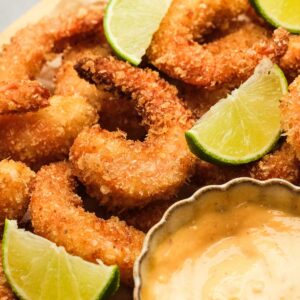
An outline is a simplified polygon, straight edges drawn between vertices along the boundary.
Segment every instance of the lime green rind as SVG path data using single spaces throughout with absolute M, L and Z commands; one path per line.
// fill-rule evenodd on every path
M 300 34 L 300 24 L 299 22 L 299 26 L 296 27 L 278 20 L 278 19 L 271 17 L 262 6 L 260 2 L 264 0 L 249 0 L 251 5 L 260 16 L 265 19 L 268 23 L 276 28 L 282 27 L 288 31 L 295 34 Z M 273 4 L 276 5 L 276 3 Z
M 194 133 L 190 130 L 185 133 L 186 140 L 190 150 L 194 155 L 203 160 L 209 162 L 213 164 L 228 166 L 233 166 L 244 165 L 256 161 L 260 159 L 271 151 L 275 147 L 279 140 L 281 136 L 281 130 L 278 134 L 273 143 L 266 147 L 267 148 L 263 151 L 243 159 L 225 158 L 218 155 L 207 150 L 198 140 Z
M 132 3 L 132 9 L 128 9 L 128 26 L 126 26 L 126 32 L 133 32 L 129 35 L 127 40 L 132 41 L 131 45 L 140 45 L 141 41 L 141 48 L 137 52 L 139 53 L 133 53 L 126 50 L 120 43 L 117 36 L 113 33 L 112 24 L 113 17 L 117 19 L 118 15 L 114 15 L 117 6 L 124 1 L 130 1 L 128 0 L 110 0 L 105 11 L 104 22 L 104 33 L 110 45 L 118 57 L 131 63 L 132 65 L 137 66 L 142 62 L 142 59 L 151 43 L 152 35 L 158 30 L 160 22 L 161 22 L 171 3 L 171 0 L 163 0 L 158 3 L 162 3 L 159 8 L 154 4 L 149 0 L 145 0 L 145 8 L 142 12 L 147 12 L 153 22 L 148 29 L 149 17 L 145 19 L 148 20 L 145 24 L 140 24 L 144 30 L 143 34 L 139 35 L 138 29 L 129 26 L 134 23 L 134 21 L 139 23 L 143 22 L 138 19 L 140 18 L 135 19 L 132 15 L 140 16 L 141 7 L 143 7 L 142 1 L 130 0 Z M 148 8 L 150 3 L 153 7 L 153 12 L 151 11 L 152 7 Z M 120 33 L 125 30 L 124 28 L 120 29 Z M 119 15 L 121 21 L 123 16 Z M 126 13 L 126 9 L 122 11 Z M 125 19 L 127 22 L 127 14 Z M 136 32 L 137 36 L 133 36 Z M 136 7 L 134 4 L 136 1 Z
M 237 99 L 238 103 L 243 99 L 239 95 L 247 94 L 253 87 L 255 90 L 255 82 L 261 75 L 270 73 L 274 74 L 279 82 L 280 88 L 280 93 L 278 96 L 286 94 L 288 91 L 288 83 L 281 69 L 276 65 L 272 65 L 270 61 L 267 63 L 262 63 L 256 70 L 253 76 L 231 95 L 224 99 L 219 101 L 214 107 L 197 122 L 193 128 L 186 132 L 185 137 L 191 152 L 201 159 L 215 164 L 226 165 L 243 165 L 258 160 L 272 150 L 277 143 L 281 135 L 280 120 L 276 121 L 276 127 L 268 127 L 273 128 L 264 143 L 261 144 L 262 147 L 258 147 L 254 153 L 249 150 L 234 154 L 234 152 L 217 147 L 217 143 L 210 144 L 210 140 L 206 138 L 213 133 L 213 128 L 218 125 L 224 116 L 223 113 L 227 111 Z M 235 145 L 234 138 L 231 143 L 229 138 L 229 146 Z M 276 107 L 275 117 L 279 112 L 279 106 L 278 109 Z M 252 141 L 255 136 L 252 132 Z M 208 132 L 206 128 L 211 128 Z M 269 63 L 270 67 L 266 68 Z M 229 132 L 232 131 L 228 127 Z M 252 126 L 251 123 L 248 124 Z
M 104 21 L 103 26 L 104 24 L 104 33 L 107 40 L 110 45 L 118 57 L 131 63 L 132 65 L 137 66 L 141 63 L 142 59 L 143 58 L 138 58 L 129 54 L 130 53 L 126 53 L 119 47 L 117 42 L 112 38 L 113 36 L 110 31 L 109 22 L 111 14 L 111 10 L 113 9 L 113 4 L 114 0 L 111 0 L 108 4 L 105 10 Z
M 11 281 L 11 277 L 8 273 L 9 268 L 7 267 L 7 263 L 5 259 L 6 256 L 7 258 L 7 253 L 8 249 L 7 248 L 8 228 L 10 224 L 8 223 L 11 222 L 7 219 L 6 218 L 4 225 L 4 230 L 2 242 L 2 259 L 3 269 L 6 279 L 15 295 L 21 300 L 26 300 L 23 296 L 15 287 Z
M 111 277 L 107 284 L 105 291 L 104 289 L 101 295 L 98 296 L 100 297 L 94 300 L 103 300 L 108 299 L 114 295 L 118 290 L 120 286 L 120 272 L 118 267 L 117 266 L 113 266 L 113 271 L 111 275 Z
M 3 265 L 3 269 L 8 282 L 10 285 L 14 293 L 22 300 L 35 300 L 30 298 L 23 292 L 22 288 L 18 288 L 16 283 L 14 282 L 13 277 L 9 270 L 10 268 L 8 265 L 8 252 L 9 250 L 8 241 L 10 233 L 15 230 L 18 231 L 23 231 L 24 235 L 31 236 L 40 241 L 45 243 L 51 247 L 55 248 L 58 252 L 63 250 L 63 254 L 74 262 L 76 260 L 78 263 L 78 260 L 85 262 L 85 264 L 96 265 L 91 263 L 86 262 L 80 258 L 73 256 L 69 254 L 62 248 L 57 246 L 51 242 L 39 236 L 36 236 L 30 232 L 27 232 L 22 229 L 18 229 L 17 222 L 15 221 L 5 220 L 4 232 L 2 246 L 3 258 L 2 256 Z M 101 263 L 101 272 L 104 272 L 104 267 L 106 273 L 109 274 L 109 278 L 106 277 L 105 285 L 99 285 L 99 290 L 94 292 L 95 297 L 89 299 L 94 300 L 100 300 L 107 299 L 115 293 L 119 287 L 120 278 L 120 274 L 119 270 L 117 266 L 105 266 L 99 261 L 99 269 Z

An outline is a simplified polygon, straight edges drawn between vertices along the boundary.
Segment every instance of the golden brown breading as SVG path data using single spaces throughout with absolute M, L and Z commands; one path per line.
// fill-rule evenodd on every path
M 27 26 L 16 33 L 9 44 L 4 46 L 0 56 L 0 80 L 8 81 L 11 80 L 31 80 L 39 71 L 46 60 L 47 56 L 54 48 L 57 42 L 73 37 L 79 34 L 85 34 L 95 31 L 100 25 L 103 19 L 103 3 L 82 7 L 73 11 L 64 12 L 59 16 L 45 18 L 36 24 Z
M 15 160 L 24 162 L 34 167 L 54 161 L 66 158 L 70 148 L 74 140 L 83 128 L 97 123 L 98 117 L 96 110 L 84 99 L 80 97 L 63 97 L 55 96 L 50 99 L 50 106 L 35 112 L 30 112 L 23 114 L 4 115 L 0 116 L 0 160 L 9 157 Z
M 212 1 L 208 0 L 174 0 L 158 31 L 154 36 L 152 43 L 148 51 L 148 57 L 153 65 L 170 76 L 191 84 L 204 87 L 210 87 L 226 83 L 238 82 L 240 83 L 249 77 L 258 63 L 263 57 L 267 56 L 275 60 L 283 55 L 287 49 L 288 39 L 288 33 L 281 29 L 275 31 L 273 39 L 262 39 L 253 44 L 247 42 L 247 35 L 241 36 L 240 40 L 231 37 L 223 37 L 222 41 L 212 44 L 202 45 L 196 42 L 195 39 L 202 37 L 208 27 L 218 27 L 220 23 L 247 11 L 249 6 L 248 1 L 244 0 L 216 0 Z
M 97 88 L 83 79 L 80 78 L 74 68 L 76 62 L 84 57 L 93 58 L 100 56 L 104 57 L 112 54 L 112 51 L 104 39 L 103 33 L 94 41 L 82 42 L 80 44 L 65 51 L 62 65 L 59 69 L 56 79 L 57 83 L 55 93 L 59 95 L 69 96 L 76 95 L 82 96 L 88 100 L 90 104 L 94 106 L 98 110 L 100 117 L 100 126 L 110 131 L 114 131 L 118 129 L 127 133 L 127 138 L 135 140 L 142 139 L 145 135 L 145 129 L 140 125 L 141 119 L 137 113 L 132 103 L 125 98 L 125 97 L 115 93 L 109 93 L 102 87 Z
M 192 181 L 192 182 L 198 186 L 204 186 L 218 184 L 223 184 L 233 179 L 240 177 L 250 177 L 255 179 L 264 180 L 275 178 L 281 178 L 298 185 L 300 181 L 300 164 L 295 155 L 295 154 L 290 145 L 285 142 L 276 150 L 263 158 L 259 161 L 245 166 L 219 166 L 198 160 L 197 165 L 197 171 Z M 174 203 L 181 199 L 175 198 L 171 201 L 162 203 L 160 202 L 151 203 L 143 208 L 126 211 L 120 214 L 120 218 L 124 220 L 129 224 L 145 232 L 146 232 L 159 221 L 168 208 Z
M 11 219 L 15 219 L 20 220 L 24 215 L 28 207 L 30 196 L 30 187 L 32 182 L 35 177 L 35 173 L 22 163 L 9 160 L 2 160 L 0 163 L 0 226 L 2 227 L 6 218 Z
M 300 73 L 300 37 L 297 35 L 292 35 L 291 34 L 287 52 L 280 61 L 280 66 L 283 70 L 286 76 L 293 79 L 297 77 Z
M 295 184 L 300 184 L 300 164 L 296 156 L 296 153 L 288 143 L 284 142 L 278 149 L 269 154 L 264 157 L 258 162 L 253 165 L 250 170 L 250 177 L 261 180 L 265 180 L 273 178 L 278 178 L 283 179 Z
M 300 76 L 298 76 L 294 82 L 290 85 L 288 94 L 284 96 L 281 102 L 281 113 L 282 117 L 281 120 L 283 129 L 286 131 L 287 137 L 287 141 L 293 148 L 299 160 L 300 158 Z
M 49 91 L 38 83 L 34 81 L 24 80 L 26 81 L 18 81 L 12 82 L 0 81 L 0 114 L 20 112 L 34 111 L 44 107 L 49 104 L 49 100 L 50 95 Z
M 177 95 L 177 89 L 161 79 L 156 72 L 135 68 L 124 62 L 119 61 L 113 58 L 100 58 L 96 60 L 86 59 L 79 63 L 76 68 L 82 76 L 98 85 L 105 84 L 107 89 L 119 91 L 130 96 L 138 112 L 142 116 L 144 125 L 149 128 L 147 137 L 144 142 L 126 140 L 122 132 L 109 132 L 97 126 L 83 131 L 75 141 L 70 153 L 70 159 L 79 178 L 87 187 L 89 193 L 99 199 L 102 204 L 107 204 L 111 207 L 130 207 L 143 206 L 148 203 L 160 199 L 170 199 L 193 173 L 195 159 L 188 149 L 184 135 L 185 131 L 191 127 L 193 120 L 189 111 L 182 104 Z
M 134 262 L 140 252 L 144 237 L 142 233 L 120 221 L 115 216 L 108 220 L 97 218 L 94 214 L 86 212 L 82 207 L 82 201 L 80 197 L 74 193 L 75 187 L 75 180 L 71 173 L 71 169 L 67 163 L 57 163 L 42 168 L 38 173 L 34 186 L 30 207 L 32 222 L 34 228 L 34 232 L 60 245 L 65 247 L 68 252 L 80 256 L 85 259 L 94 262 L 100 259 L 107 265 L 117 265 L 120 267 L 122 280 L 127 283 L 132 283 L 132 270 Z

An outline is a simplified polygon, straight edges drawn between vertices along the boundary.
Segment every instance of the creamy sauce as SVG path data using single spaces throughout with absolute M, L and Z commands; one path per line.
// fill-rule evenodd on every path
M 210 211 L 203 214 L 173 234 L 158 246 L 148 261 L 144 280 L 145 284 L 142 289 L 142 300 L 177 300 L 249 300 L 253 299 L 274 300 L 293 300 L 300 299 L 300 218 L 288 212 L 274 210 L 255 204 L 244 204 L 243 204 L 224 212 Z

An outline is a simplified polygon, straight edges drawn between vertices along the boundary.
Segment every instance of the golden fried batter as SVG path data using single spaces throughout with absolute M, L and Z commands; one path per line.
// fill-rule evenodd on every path
M 22 163 L 9 160 L 2 160 L 0 163 L 0 226 L 2 227 L 6 218 L 11 219 L 16 219 L 20 220 L 24 215 L 27 209 L 29 203 L 30 195 L 30 187 L 34 178 L 35 178 L 35 173 L 32 171 Z
M 50 106 L 35 112 L 29 112 L 24 114 L 0 115 L 0 160 L 9 157 L 15 160 L 24 162 L 35 167 L 50 162 L 66 158 L 70 148 L 74 140 L 83 128 L 97 123 L 98 117 L 96 110 L 84 99 L 80 97 L 63 97 L 55 96 L 50 99 Z
M 89 193 L 99 199 L 102 204 L 106 204 L 111 207 L 130 207 L 143 206 L 148 203 L 160 199 L 168 199 L 176 193 L 193 172 L 195 159 L 188 149 L 184 135 L 185 131 L 191 127 L 193 120 L 189 111 L 182 104 L 177 95 L 177 89 L 160 78 L 158 74 L 152 71 L 135 68 L 126 63 L 117 60 L 113 58 L 98 58 L 97 60 L 85 59 L 75 67 L 82 76 L 100 86 L 105 84 L 108 89 L 118 91 L 131 96 L 131 100 L 134 104 L 138 112 L 143 117 L 143 124 L 149 129 L 148 134 L 144 142 L 126 140 L 122 132 L 109 132 L 97 126 L 83 131 L 75 141 L 70 153 L 70 159 L 79 178 L 87 187 Z
M 132 271 L 134 262 L 140 252 L 144 237 L 142 233 L 120 221 L 115 216 L 108 220 L 97 218 L 94 214 L 83 211 L 81 198 L 74 193 L 76 184 L 70 168 L 67 163 L 58 163 L 44 167 L 38 172 L 33 191 L 30 207 L 32 222 L 34 228 L 34 232 L 52 241 L 61 246 L 64 246 L 68 252 L 80 256 L 85 259 L 94 262 L 100 259 L 107 265 L 118 265 L 120 268 L 122 280 L 127 283 L 132 283 Z
M 281 102 L 281 112 L 282 116 L 281 120 L 283 129 L 286 131 L 288 143 L 292 146 L 299 160 L 300 158 L 300 76 L 298 76 L 294 82 L 290 85 L 288 94 L 284 96 Z
M 58 16 L 46 18 L 36 24 L 27 26 L 27 27 L 18 31 L 9 44 L 4 46 L 0 56 L 0 80 L 8 81 L 11 80 L 30 80 L 35 77 L 46 60 L 48 54 L 53 50 L 57 43 L 65 39 L 95 31 L 100 25 L 103 19 L 103 3 L 98 5 L 91 5 L 77 9 L 73 11 L 69 11 Z
M 26 81 L 14 81 L 9 82 L 0 81 L 0 114 L 19 112 L 35 111 L 48 105 L 49 101 L 50 94 L 48 90 L 44 88 L 38 83 L 34 81 L 24 80 Z
M 225 37 L 223 39 L 212 44 L 200 44 L 194 40 L 202 38 L 208 27 L 219 27 L 232 17 L 236 17 L 241 13 L 247 12 L 249 5 L 247 0 L 216 0 L 212 1 L 208 0 L 174 0 L 158 31 L 154 36 L 152 43 L 148 51 L 148 57 L 153 65 L 170 76 L 191 84 L 204 87 L 210 87 L 226 83 L 241 82 L 247 79 L 261 59 L 266 56 L 274 59 L 283 55 L 287 48 L 288 41 L 286 32 L 282 30 L 275 31 L 273 39 L 266 40 L 264 37 L 253 44 L 247 41 L 247 35 L 243 35 L 239 40 L 233 36 Z
M 103 33 L 94 41 L 86 42 L 67 50 L 64 54 L 62 66 L 59 69 L 56 79 L 57 84 L 56 87 L 55 94 L 67 96 L 78 95 L 87 99 L 91 105 L 95 107 L 99 113 L 100 119 L 99 123 L 102 128 L 112 131 L 119 129 L 127 133 L 127 138 L 135 140 L 142 139 L 145 135 L 145 129 L 140 125 L 141 119 L 137 113 L 132 103 L 125 98 L 118 94 L 108 92 L 102 87 L 97 88 L 83 79 L 80 78 L 74 68 L 74 66 L 78 60 L 85 57 L 92 58 L 99 56 L 105 57 L 113 53 L 104 38 Z

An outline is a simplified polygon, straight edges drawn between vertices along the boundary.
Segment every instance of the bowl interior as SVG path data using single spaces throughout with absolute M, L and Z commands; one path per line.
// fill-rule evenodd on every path
M 148 234 L 145 240 L 142 253 L 136 263 L 134 275 L 135 279 L 135 300 L 140 300 L 143 284 L 147 279 L 147 273 L 149 266 L 149 259 L 154 253 L 157 248 L 164 240 L 183 226 L 202 214 L 212 210 L 222 212 L 230 209 L 238 205 L 246 202 L 277 210 L 287 211 L 296 215 L 300 214 L 300 189 L 282 180 L 271 180 L 264 182 L 242 178 L 230 182 L 222 186 L 212 186 L 201 189 L 190 198 L 179 202 L 173 205 L 166 213 L 162 219 Z

